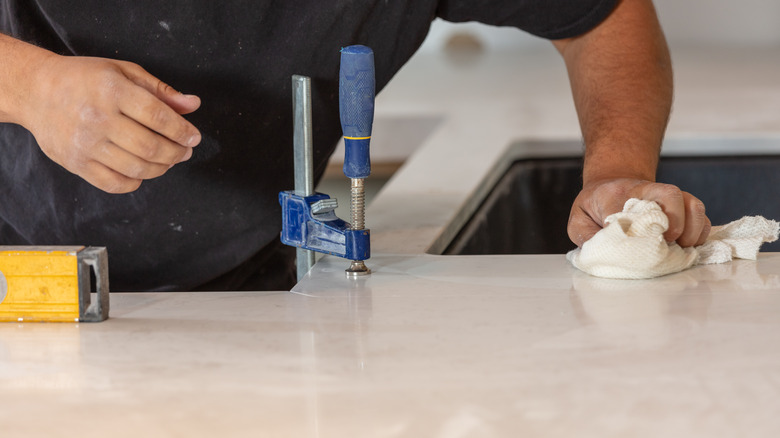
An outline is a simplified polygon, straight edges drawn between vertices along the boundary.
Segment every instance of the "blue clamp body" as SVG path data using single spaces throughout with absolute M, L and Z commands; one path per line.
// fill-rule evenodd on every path
M 370 256 L 370 230 L 351 230 L 348 223 L 337 217 L 334 211 L 336 207 L 335 200 L 325 194 L 319 193 L 304 197 L 296 194 L 292 191 L 283 191 L 278 194 L 282 210 L 282 227 L 281 240 L 284 244 L 318 252 L 329 254 L 352 260 L 368 260 Z

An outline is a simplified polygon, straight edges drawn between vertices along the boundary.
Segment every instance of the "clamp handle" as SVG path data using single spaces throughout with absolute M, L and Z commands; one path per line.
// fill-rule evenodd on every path
M 341 49 L 341 59 L 339 79 L 339 95 L 340 117 L 345 143 L 345 157 L 343 170 L 345 175 L 350 178 L 365 178 L 370 175 L 369 145 L 371 136 L 374 115 L 375 81 L 374 55 L 372 49 L 361 45 L 353 45 Z

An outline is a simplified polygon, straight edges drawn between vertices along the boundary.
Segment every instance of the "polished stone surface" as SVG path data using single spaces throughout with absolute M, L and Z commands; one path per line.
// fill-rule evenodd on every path
M 0 331 L 0 423 L 3 437 L 24 436 L 129 436 L 412 437 L 468 437 L 515 436 L 577 437 L 737 436 L 768 437 L 780 434 L 780 315 L 780 253 L 765 253 L 758 262 L 738 261 L 726 265 L 700 266 L 685 272 L 649 281 L 595 279 L 571 268 L 561 256 L 377 256 L 369 261 L 374 273 L 363 281 L 346 280 L 343 260 L 324 258 L 293 292 L 113 294 L 111 320 L 95 324 L 1 324 Z

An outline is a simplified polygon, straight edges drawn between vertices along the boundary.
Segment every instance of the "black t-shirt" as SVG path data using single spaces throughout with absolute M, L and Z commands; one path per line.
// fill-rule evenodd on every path
M 17 125 L 0 124 L 0 244 L 42 245 L 67 244 L 106 246 L 109 250 L 111 290 L 189 290 L 236 267 L 278 238 L 281 224 L 277 193 L 293 187 L 291 76 L 297 74 L 312 77 L 315 172 L 320 175 L 341 133 L 338 115 L 339 48 L 362 43 L 375 51 L 377 90 L 381 90 L 420 46 L 436 16 L 451 21 L 477 21 L 493 25 L 513 26 L 547 39 L 573 37 L 594 27 L 610 13 L 617 0 L 358 0 L 277 2 L 269 0 L 232 1 L 194 0 L 169 1 L 41 0 L 0 0 L 0 31 L 64 55 L 97 56 L 132 61 L 180 91 L 201 96 L 202 108 L 187 117 L 204 136 L 190 161 L 176 165 L 162 177 L 145 181 L 137 191 L 120 195 L 104 193 L 47 159 L 28 132 Z

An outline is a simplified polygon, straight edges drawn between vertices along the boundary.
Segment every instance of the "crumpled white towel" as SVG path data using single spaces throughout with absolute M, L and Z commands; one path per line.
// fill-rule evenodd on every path
M 777 241 L 780 225 L 777 221 L 766 219 L 760 216 L 745 217 L 723 226 L 714 226 L 706 242 L 695 248 L 683 248 L 675 243 L 667 243 L 662 236 L 668 228 L 668 219 L 658 204 L 653 201 L 630 199 L 626 203 L 622 212 L 611 215 L 605 219 L 605 227 L 579 248 L 569 252 L 566 258 L 577 268 L 589 274 L 603 278 L 640 279 L 652 278 L 681 271 L 698 264 L 724 263 L 735 258 L 755 260 L 762 243 Z

